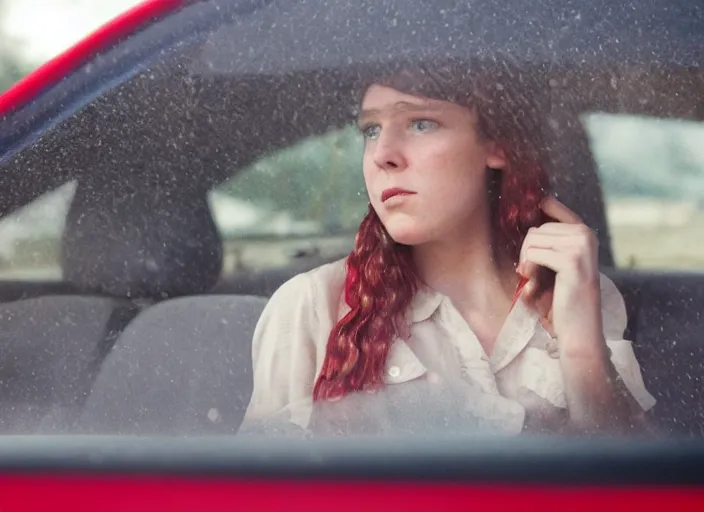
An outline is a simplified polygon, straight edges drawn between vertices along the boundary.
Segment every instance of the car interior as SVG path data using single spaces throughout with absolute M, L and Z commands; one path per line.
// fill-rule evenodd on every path
M 75 187 L 56 249 L 61 278 L 0 277 L 0 434 L 46 434 L 189 435 L 236 434 L 252 391 L 251 339 L 259 314 L 274 290 L 293 275 L 345 256 L 355 233 L 346 233 L 343 245 L 327 252 L 299 250 L 282 265 L 225 272 L 227 249 L 209 202 L 210 193 L 268 153 L 346 126 L 352 118 L 360 69 L 311 71 L 287 76 L 203 73 L 208 42 L 225 34 L 231 14 L 193 16 L 205 6 L 195 4 L 146 27 L 127 42 L 108 48 L 26 105 L 2 116 L 0 123 L 0 216 L 10 216 L 43 195 L 71 183 Z M 704 436 L 704 340 L 704 273 L 633 270 L 616 266 L 600 178 L 580 115 L 596 109 L 704 122 L 704 77 L 691 69 L 652 72 L 646 88 L 628 72 L 553 66 L 529 70 L 547 85 L 545 135 L 549 143 L 555 193 L 599 233 L 601 266 L 623 293 L 630 318 L 626 338 L 633 341 L 647 387 L 659 402 L 651 413 L 665 436 Z

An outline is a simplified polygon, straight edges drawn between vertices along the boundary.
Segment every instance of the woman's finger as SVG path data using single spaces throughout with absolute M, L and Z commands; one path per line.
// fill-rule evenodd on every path
M 519 275 L 527 281 L 521 294 L 524 301 L 530 305 L 542 294 L 544 285 L 541 281 L 545 278 L 543 275 L 546 269 L 542 269 L 539 263 L 526 258 L 526 251 L 532 248 L 539 248 L 553 250 L 567 250 L 572 247 L 577 247 L 577 243 L 573 242 L 571 237 L 548 235 L 540 233 L 538 229 L 532 229 L 527 235 L 521 248 L 518 265 L 516 270 Z
M 525 253 L 528 249 L 533 248 L 550 249 L 556 251 L 568 252 L 572 254 L 576 253 L 593 252 L 594 242 L 595 238 L 592 232 L 588 228 L 584 229 L 575 229 L 576 225 L 561 225 L 572 228 L 568 235 L 561 233 L 555 233 L 548 229 L 534 228 L 530 230 L 524 240 L 520 250 L 518 272 L 525 277 L 531 277 L 533 272 L 529 271 L 532 266 L 523 264 L 526 262 Z
M 522 261 L 517 268 L 517 272 L 521 277 L 526 279 L 529 283 L 536 279 L 538 272 L 539 266 L 535 263 L 528 261 Z M 532 290 L 532 285 L 527 285 L 527 290 Z
M 539 290 L 539 278 L 537 274 L 535 277 L 526 284 L 520 294 L 521 298 L 526 305 L 537 312 L 542 317 L 549 317 L 552 306 L 553 291 L 551 289 L 545 290 Z
M 529 238 L 527 236 L 521 251 L 521 258 L 526 250 L 532 247 L 556 250 L 568 250 L 573 249 L 578 250 L 583 247 L 587 241 L 582 235 L 566 236 L 543 233 L 536 231 Z
M 547 267 L 557 273 L 558 273 L 566 269 L 568 265 L 572 260 L 572 255 L 565 254 L 564 252 L 557 251 L 550 249 L 534 247 L 529 247 L 525 249 L 523 257 L 524 259 L 524 265 L 533 264 Z
M 575 213 L 553 196 L 548 196 L 541 204 L 541 209 L 549 216 L 561 222 L 569 224 L 579 224 L 583 223 L 582 219 Z
M 587 234 L 593 231 L 590 228 L 582 223 L 547 222 L 538 227 L 531 228 L 528 233 L 533 232 L 546 233 L 563 236 Z

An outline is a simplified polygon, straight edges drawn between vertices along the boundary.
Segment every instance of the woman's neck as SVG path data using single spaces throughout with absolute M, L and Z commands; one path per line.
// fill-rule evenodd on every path
M 498 315 L 503 318 L 507 314 L 518 279 L 511 263 L 496 259 L 492 245 L 490 232 L 483 236 L 474 233 L 413 247 L 413 257 L 419 276 L 424 283 L 435 290 L 449 297 L 468 322 L 477 315 L 484 317 Z

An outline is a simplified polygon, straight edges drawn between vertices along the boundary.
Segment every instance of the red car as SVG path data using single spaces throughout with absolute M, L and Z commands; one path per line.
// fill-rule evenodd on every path
M 620 3 L 553 0 L 538 2 L 373 1 L 151 0 L 122 15 L 0 95 L 0 434 L 0 510 L 32 510 L 49 506 L 77 510 L 280 510 L 463 510 L 476 505 L 499 508 L 651 509 L 701 510 L 704 506 L 704 341 L 704 251 L 698 247 L 704 203 L 704 4 L 683 0 Z M 253 330 L 267 297 L 291 276 L 348 254 L 366 199 L 355 155 L 360 141 L 349 125 L 356 104 L 355 91 L 365 73 L 396 59 L 426 60 L 469 55 L 490 61 L 506 54 L 533 80 L 543 84 L 546 137 L 557 169 L 554 190 L 599 234 L 601 266 L 625 295 L 630 321 L 628 328 L 648 388 L 658 401 L 651 418 L 663 435 L 653 439 L 468 438 L 281 440 L 236 437 L 252 388 L 250 344 Z

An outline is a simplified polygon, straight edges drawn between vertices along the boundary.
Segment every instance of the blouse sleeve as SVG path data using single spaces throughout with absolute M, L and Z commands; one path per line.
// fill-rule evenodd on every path
M 255 328 L 252 349 L 253 373 L 253 392 L 240 431 L 264 429 L 266 425 L 277 428 L 283 425 L 297 425 L 303 429 L 307 428 L 312 406 L 312 395 L 316 372 L 320 325 L 316 312 L 314 282 L 308 274 L 301 274 L 284 283 L 271 297 Z
M 613 282 L 607 277 L 602 274 L 601 279 L 601 292 L 602 312 L 605 340 L 611 352 L 611 360 L 625 386 L 644 411 L 651 409 L 657 401 L 646 389 L 642 376 L 639 364 L 636 358 L 631 341 L 623 339 L 627 323 L 627 314 L 624 299 Z

